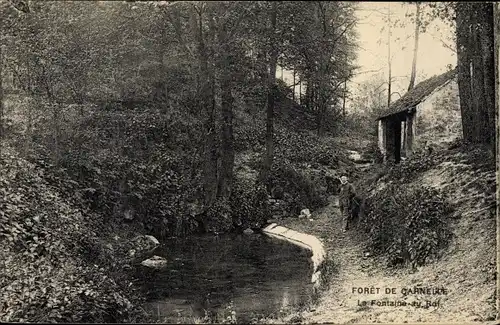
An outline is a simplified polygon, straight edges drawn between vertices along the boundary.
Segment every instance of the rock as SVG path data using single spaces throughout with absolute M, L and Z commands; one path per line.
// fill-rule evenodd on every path
M 128 221 L 130 221 L 134 219 L 134 215 L 133 211 L 129 209 L 124 212 L 124 219 Z
M 149 235 L 142 235 L 135 237 L 132 241 L 132 245 L 136 254 L 133 255 L 140 255 L 144 254 L 153 250 L 160 244 L 158 240 L 153 236 Z
M 358 162 L 362 160 L 362 157 L 360 153 L 356 151 L 352 150 L 348 150 L 348 158 L 353 161 L 356 162 Z
M 249 235 L 254 233 L 254 231 L 252 229 L 248 228 L 244 230 L 243 233 Z
M 159 241 L 153 236 L 149 235 L 145 235 L 145 238 L 149 239 L 153 244 L 157 246 L 160 245 Z
M 167 265 L 167 261 L 165 258 L 158 256 L 155 255 L 155 256 L 141 262 L 141 265 L 151 268 L 158 269 L 165 267 Z
M 301 210 L 300 214 L 305 217 L 308 218 L 312 217 L 311 216 L 310 210 L 308 209 L 304 209 L 302 210 Z

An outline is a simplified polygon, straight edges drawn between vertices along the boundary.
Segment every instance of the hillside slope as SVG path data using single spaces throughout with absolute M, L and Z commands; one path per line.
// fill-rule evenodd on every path
M 135 288 L 129 285 L 131 278 L 122 269 L 123 263 L 129 263 L 127 255 L 130 241 L 115 236 L 127 233 L 126 227 L 122 226 L 122 231 L 114 233 L 108 229 L 102 219 L 78 203 L 78 199 L 71 187 L 71 181 L 58 179 L 42 168 L 21 158 L 14 150 L 2 143 L 0 159 L 0 245 L 2 249 L 0 254 L 0 322 L 132 322 L 138 319 L 144 319 L 140 307 L 141 299 Z
M 438 190 L 454 208 L 449 226 L 453 235 L 449 244 L 441 253 L 441 257 L 416 268 L 389 268 L 382 256 L 372 256 L 368 253 L 366 235 L 358 230 L 345 234 L 341 234 L 341 218 L 333 196 L 329 206 L 313 215 L 314 221 L 288 220 L 286 226 L 321 236 L 338 268 L 338 274 L 333 276 L 330 288 L 322 297 L 317 308 L 302 315 L 304 323 L 361 323 L 384 322 L 461 322 L 493 320 L 496 314 L 495 307 L 496 270 L 495 263 L 496 242 L 495 227 L 495 174 L 493 165 L 482 163 L 490 157 L 479 149 L 443 151 L 429 159 L 430 163 L 415 174 L 412 181 L 406 183 L 406 187 L 419 187 L 426 186 Z M 402 295 L 402 289 L 415 287 L 446 289 L 447 294 L 424 295 L 420 294 Z M 371 300 L 384 301 L 403 301 L 408 304 L 421 302 L 421 308 L 410 306 L 385 306 L 371 305 Z M 392 180 L 384 175 L 373 187 L 373 192 L 377 192 Z M 380 288 L 379 294 L 359 294 L 356 288 L 373 288 Z M 384 294 L 385 288 L 396 288 L 396 294 Z M 437 305 L 425 308 L 427 300 Z

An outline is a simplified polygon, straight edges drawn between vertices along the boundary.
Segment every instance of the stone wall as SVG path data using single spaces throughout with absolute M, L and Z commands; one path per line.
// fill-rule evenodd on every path
M 273 237 L 284 240 L 306 249 L 312 252 L 311 259 L 313 263 L 313 267 L 311 281 L 316 289 L 321 286 L 321 274 L 320 267 L 323 263 L 326 257 L 326 252 L 321 241 L 314 236 L 307 234 L 301 233 L 273 223 L 269 225 L 262 230 L 264 234 Z
M 449 142 L 462 135 L 461 119 L 459 98 L 458 85 L 455 78 L 449 82 L 436 90 L 416 107 L 415 130 L 413 146 L 414 150 L 423 149 L 426 142 L 435 145 L 440 145 Z

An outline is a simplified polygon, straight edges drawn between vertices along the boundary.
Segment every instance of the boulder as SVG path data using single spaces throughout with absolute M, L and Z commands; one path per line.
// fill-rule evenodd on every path
M 156 269 L 160 269 L 166 266 L 167 264 L 167 260 L 164 258 L 156 255 L 152 257 L 141 262 L 141 266 L 142 265 L 146 267 Z
M 352 150 L 348 150 L 348 158 L 354 162 L 358 162 L 362 161 L 362 157 L 360 153 L 356 151 Z
M 299 217 L 303 217 L 310 218 L 311 216 L 311 214 L 309 209 L 303 209 L 300 213 L 301 216 Z
M 150 240 L 152 243 L 153 244 L 156 246 L 160 245 L 159 241 L 153 236 L 149 235 L 145 235 L 144 237 Z
M 147 251 L 154 249 L 160 244 L 158 240 L 153 236 L 149 235 L 142 235 L 135 237 L 132 241 L 132 243 L 135 249 L 140 252 Z
M 244 230 L 243 233 L 249 235 L 254 233 L 254 231 L 252 229 L 248 228 Z

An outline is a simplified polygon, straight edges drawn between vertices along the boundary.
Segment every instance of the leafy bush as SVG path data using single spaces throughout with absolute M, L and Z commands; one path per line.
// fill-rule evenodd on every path
M 258 182 L 253 182 L 243 179 L 239 179 L 235 181 L 231 198 L 231 203 L 232 215 L 234 219 L 235 226 L 242 229 L 251 228 L 260 228 L 266 221 L 270 213 L 267 197 L 267 192 L 265 186 Z
M 269 181 L 272 187 L 279 186 L 285 190 L 284 198 L 290 208 L 289 213 L 297 215 L 302 209 L 306 208 L 313 210 L 326 205 L 327 201 L 327 188 L 318 186 L 311 178 L 302 172 L 287 160 L 277 160 L 273 165 Z
M 287 159 L 294 163 L 307 163 L 323 165 L 329 167 L 336 168 L 338 165 L 339 157 L 338 149 L 333 145 L 321 138 L 306 132 L 300 133 L 286 130 L 279 127 L 276 131 L 276 155 L 278 159 Z
M 265 128 L 263 125 L 255 123 L 245 123 L 234 129 L 235 151 L 239 152 L 250 149 L 254 149 L 259 147 L 265 145 Z
M 413 180 L 422 173 L 437 165 L 442 159 L 442 157 L 438 155 L 431 155 L 423 153 L 416 153 L 407 160 L 403 161 L 399 164 L 391 166 L 384 178 L 387 179 L 392 179 L 402 184 L 407 184 Z
M 437 257 L 440 249 L 446 246 L 449 241 L 451 233 L 448 227 L 448 216 L 452 209 L 438 191 L 426 187 L 408 190 L 405 186 L 389 185 L 367 200 L 367 214 L 361 225 L 362 229 L 369 235 L 369 244 L 374 253 L 384 255 L 391 266 L 403 263 L 410 263 L 414 265 L 422 265 L 431 258 Z
M 383 161 L 383 157 L 382 153 L 379 148 L 377 142 L 373 141 L 372 141 L 364 153 L 368 158 L 373 159 L 375 163 L 382 163 Z
M 227 232 L 231 230 L 233 226 L 231 206 L 229 200 L 221 199 L 217 199 L 213 205 L 209 207 L 206 213 L 206 231 L 212 233 L 220 233 Z

